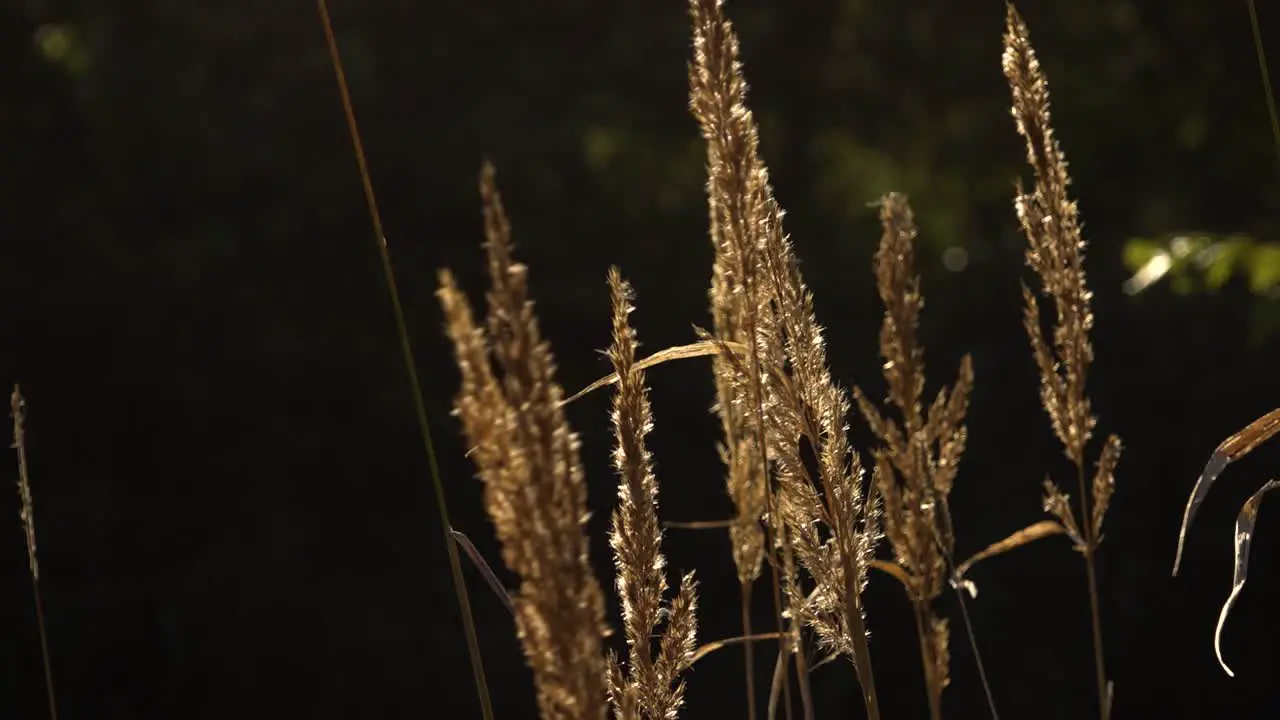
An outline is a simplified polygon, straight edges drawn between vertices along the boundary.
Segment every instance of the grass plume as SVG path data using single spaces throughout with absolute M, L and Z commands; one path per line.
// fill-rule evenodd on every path
M 791 246 L 782 229 L 783 211 L 774 199 L 765 165 L 759 157 L 758 128 L 746 102 L 747 88 L 739 58 L 737 37 L 718 0 L 690 0 L 695 32 L 695 58 L 690 74 L 691 106 L 708 147 L 708 190 L 722 291 L 740 295 L 748 348 L 746 357 L 723 351 L 722 381 L 735 387 L 735 397 L 746 398 L 744 419 L 766 451 L 764 467 L 772 469 L 778 482 L 765 515 L 783 560 L 783 582 L 791 615 L 815 631 L 820 645 L 837 655 L 846 655 L 853 662 L 869 717 L 878 720 L 879 711 L 861 599 L 879 530 L 874 492 L 863 496 L 861 463 L 845 436 L 849 397 L 834 382 L 827 367 L 822 332 L 814 315 L 811 295 L 804 284 Z M 805 592 L 790 559 L 792 554 L 808 574 L 813 588 Z M 811 712 L 803 666 L 797 668 L 806 712 Z
M 893 193 L 884 196 L 879 203 L 882 235 L 874 264 L 877 288 L 885 309 L 879 341 L 888 402 L 899 418 L 887 417 L 856 386 L 853 392 L 860 411 L 883 446 L 876 451 L 876 482 L 884 507 L 883 526 L 896 563 L 904 571 L 906 591 L 915 616 L 931 719 L 942 717 L 942 692 L 949 682 L 949 629 L 947 620 L 936 615 L 934 604 L 949 580 L 954 548 L 954 535 L 948 499 L 967 440 L 964 421 L 973 380 L 972 360 L 967 356 L 962 360 L 959 376 L 951 390 L 942 388 L 926 412 L 922 404 L 925 380 L 924 351 L 917 337 L 918 318 L 924 304 L 914 266 L 914 243 L 917 231 L 907 197 Z
M 707 189 L 711 241 L 715 252 L 710 293 L 715 341 L 723 347 L 714 364 L 718 410 L 725 430 L 724 458 L 728 469 L 727 485 L 738 513 L 730 532 L 742 591 L 743 632 L 749 637 L 749 584 L 757 575 L 763 547 L 779 556 L 769 567 L 778 631 L 783 633 L 779 659 L 794 658 L 805 719 L 812 718 L 812 703 L 801 637 L 784 612 L 783 587 L 794 585 L 795 566 L 785 524 L 777 521 L 775 496 L 768 479 L 770 449 L 765 421 L 766 381 L 759 338 L 770 337 L 769 306 L 758 260 L 764 244 L 760 220 L 768 193 L 767 174 L 758 156 L 758 130 L 746 101 L 747 86 L 742 70 L 736 33 L 723 12 L 722 0 L 690 0 L 693 34 L 693 60 L 689 69 L 690 107 L 706 143 L 708 176 Z M 788 674 L 781 675 L 785 712 L 789 719 L 792 705 Z M 755 714 L 754 682 L 748 681 L 748 714 Z M 762 537 L 758 528 L 761 517 L 770 517 L 767 536 Z M 746 672 L 753 679 L 749 645 Z M 745 349 L 742 353 L 731 352 L 729 342 Z
M 619 720 L 674 720 L 683 702 L 684 684 L 678 675 L 693 664 L 696 638 L 696 584 L 692 573 L 686 574 L 675 597 L 666 605 L 666 562 L 661 550 L 662 535 L 657 515 L 658 487 L 644 439 L 653 424 L 642 371 L 635 368 L 637 341 L 627 318 L 633 310 L 631 288 L 612 267 L 608 276 L 613 318 L 613 339 L 608 354 L 618 378 L 611 416 L 616 442 L 612 460 L 620 478 L 617 507 L 614 513 L 610 540 L 617 568 L 617 587 L 629 657 L 625 667 L 614 658 L 610 660 L 608 693 Z M 652 639 L 659 636 L 659 649 L 655 656 Z M 667 621 L 665 631 L 657 633 L 663 618 Z
M 545 719 L 600 720 L 606 713 L 603 595 L 588 558 L 588 541 L 584 527 L 588 513 L 586 488 L 579 456 L 579 439 L 570 429 L 560 403 L 564 393 L 554 378 L 555 366 L 549 346 L 542 337 L 527 289 L 527 267 L 513 261 L 509 226 L 490 165 L 485 164 L 480 180 L 490 284 L 485 328 L 477 327 L 467 300 L 447 270 L 440 272 L 439 296 L 463 381 L 455 405 L 483 484 L 485 505 L 501 543 L 504 562 L 521 580 L 513 601 L 519 636 L 534 679 L 540 716 Z
M 1040 294 L 1052 303 L 1052 335 L 1046 339 L 1038 296 L 1024 285 L 1024 323 L 1040 375 L 1040 398 L 1066 456 L 1076 468 L 1081 510 L 1077 517 L 1066 493 L 1053 480 L 1045 479 L 1045 510 L 1057 518 L 1082 554 L 1086 565 L 1091 612 L 1100 718 L 1109 717 L 1111 689 L 1106 674 L 1098 588 L 1094 557 L 1101 539 L 1102 522 L 1114 488 L 1114 472 L 1121 449 L 1120 439 L 1109 435 L 1100 454 L 1091 489 L 1086 482 L 1086 447 L 1096 423 L 1086 391 L 1086 379 L 1094 355 L 1089 336 L 1093 320 L 1084 266 L 1084 243 L 1077 204 L 1068 196 L 1068 164 L 1051 127 L 1049 87 L 1030 41 L 1028 28 L 1012 4 L 1008 4 L 1002 66 L 1012 92 L 1012 111 L 1019 134 L 1026 140 L 1027 159 L 1034 172 L 1034 187 L 1028 194 L 1019 186 L 1014 208 L 1028 243 L 1026 261 L 1040 279 Z
M 804 285 L 794 253 L 781 228 L 782 211 L 771 198 L 762 207 L 766 242 L 762 265 L 768 279 L 772 316 L 756 341 L 766 345 L 765 364 L 769 392 L 765 419 L 770 452 L 778 482 L 776 522 L 784 523 L 796 557 L 813 584 L 807 593 L 798 584 L 789 588 L 791 612 L 816 632 L 820 646 L 851 659 L 858 677 L 869 719 L 879 720 L 879 707 L 869 650 L 862 597 L 875 547 L 881 536 L 878 493 L 863 490 L 864 473 L 858 453 L 850 445 L 847 437 L 848 393 L 834 382 L 826 363 L 825 343 L 814 313 L 812 295 Z

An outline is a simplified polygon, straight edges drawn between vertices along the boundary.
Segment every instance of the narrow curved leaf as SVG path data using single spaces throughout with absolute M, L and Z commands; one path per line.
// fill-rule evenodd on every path
M 1217 658 L 1224 671 L 1230 676 L 1234 676 L 1233 672 L 1226 664 L 1222 656 L 1220 643 L 1222 630 L 1228 615 L 1244 586 L 1247 579 L 1250 548 L 1258 513 L 1263 496 L 1269 491 L 1280 487 L 1280 481 L 1271 480 L 1251 496 L 1240 509 L 1236 522 L 1234 543 L 1235 547 L 1235 564 L 1232 590 L 1221 610 L 1214 636 L 1214 647 Z
M 1244 456 L 1280 431 L 1280 407 L 1259 418 L 1243 429 L 1224 440 L 1213 453 L 1197 481 L 1187 502 L 1178 538 L 1178 543 L 1173 571 L 1174 577 L 1178 573 L 1185 542 L 1185 538 L 1191 523 L 1213 484 L 1228 464 Z
M 725 519 L 723 520 L 693 521 L 663 521 L 661 527 L 671 529 L 699 530 L 706 529 L 726 529 L 732 527 L 736 521 L 732 519 Z
M 902 585 L 910 596 L 912 592 L 912 582 L 910 577 L 904 569 L 896 563 L 876 559 L 868 563 L 870 567 L 881 571 L 897 579 Z
M 1017 531 L 977 553 L 956 567 L 955 580 L 962 580 L 967 571 L 975 564 L 983 559 L 1002 554 L 1021 546 L 1042 538 L 1060 534 L 1066 534 L 1066 529 L 1059 522 L 1052 520 L 1044 520 Z
M 752 643 L 764 640 L 780 639 L 784 634 L 775 631 L 744 636 L 738 636 L 709 642 L 699 647 L 694 653 L 690 662 L 691 665 L 711 653 L 724 647 L 740 644 Z
M 637 371 L 670 361 L 714 355 L 721 353 L 721 345 L 733 348 L 741 347 L 736 343 L 714 340 L 705 340 L 690 344 L 670 347 L 654 353 L 634 363 L 633 369 Z M 561 401 L 560 405 L 566 405 L 594 391 L 608 386 L 617 382 L 618 378 L 617 373 L 612 373 L 589 385 L 573 395 Z

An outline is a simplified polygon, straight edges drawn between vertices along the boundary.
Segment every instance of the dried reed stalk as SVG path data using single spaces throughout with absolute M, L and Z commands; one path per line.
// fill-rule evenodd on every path
M 875 475 L 884 506 L 883 525 L 915 615 L 931 719 L 942 717 L 942 692 L 949 682 L 949 622 L 936 614 L 933 605 L 947 583 L 955 545 L 948 499 L 968 437 L 964 421 L 973 380 L 971 359 L 966 355 L 962 361 L 958 378 L 952 389 L 942 388 L 927 412 L 922 405 L 925 377 L 924 353 L 917 337 L 918 318 L 924 304 L 914 266 L 914 242 L 917 232 L 907 197 L 892 192 L 880 200 L 880 218 L 883 232 L 874 263 L 877 290 L 886 308 L 879 340 L 887 389 L 887 405 L 896 411 L 899 420 L 886 416 L 856 387 L 852 390 L 859 409 L 883 445 L 876 453 Z
M 1042 332 L 1042 312 L 1036 295 L 1024 285 L 1024 323 L 1041 377 L 1040 392 L 1042 402 L 1066 456 L 1076 468 L 1081 507 L 1078 522 L 1067 496 L 1056 484 L 1046 478 L 1045 509 L 1061 523 L 1085 559 L 1090 599 L 1100 718 L 1109 716 L 1111 691 L 1107 680 L 1094 557 L 1100 543 L 1103 518 L 1114 488 L 1114 471 L 1122 448 L 1118 437 L 1110 435 L 1103 446 L 1092 485 L 1092 506 L 1086 481 L 1086 447 L 1096 423 L 1086 392 L 1086 378 L 1093 356 L 1089 335 L 1093 320 L 1084 267 L 1084 247 L 1077 205 L 1068 195 L 1069 178 L 1067 161 L 1051 129 L 1049 88 L 1030 41 L 1028 29 L 1012 4 L 1008 4 L 1002 66 L 1012 92 L 1012 112 L 1020 135 L 1026 140 L 1027 159 L 1035 174 L 1034 189 L 1028 194 L 1019 187 L 1014 207 L 1028 243 L 1026 261 L 1041 280 L 1040 294 L 1050 300 L 1054 309 L 1051 341 Z
M 58 716 L 51 660 L 44 614 L 34 520 L 34 504 L 32 495 L 25 439 L 25 423 L 26 403 L 19 386 L 15 384 L 10 400 L 11 417 L 13 422 L 13 448 L 17 451 L 19 473 L 17 482 L 21 504 L 20 518 L 23 526 L 34 600 L 48 706 L 51 719 L 56 720 Z
M 742 420 L 767 451 L 765 467 L 773 470 L 778 483 L 765 516 L 769 527 L 781 541 L 788 608 L 793 617 L 814 630 L 822 647 L 852 660 L 861 685 L 868 716 L 878 720 L 879 713 L 861 599 L 879 530 L 875 493 L 863 497 L 861 464 L 846 438 L 847 394 L 835 384 L 826 365 L 824 342 L 790 244 L 782 230 L 782 210 L 774 200 L 765 167 L 758 154 L 758 129 L 745 101 L 746 91 L 735 33 L 724 15 L 721 0 L 690 0 L 695 30 L 695 60 L 690 74 L 691 106 L 708 146 L 708 192 L 720 239 L 716 248 L 721 275 L 731 277 L 720 289 L 742 296 L 748 354 L 722 349 L 721 377 L 736 398 L 746 398 Z M 810 577 L 814 588 L 806 593 L 787 562 L 791 551 Z
M 608 693 L 619 720 L 674 720 L 683 702 L 684 683 L 678 676 L 694 662 L 696 646 L 696 584 L 691 573 L 686 574 L 674 599 L 664 605 L 666 561 L 661 551 L 662 536 L 657 515 L 658 487 L 644 439 L 653 424 L 642 371 L 635 369 L 637 341 L 627 318 L 632 311 L 630 287 L 614 267 L 608 276 L 613 316 L 613 340 L 608 354 L 618 378 L 611 416 L 616 444 L 612 460 L 621 480 L 610 538 L 617 569 L 616 587 L 621 606 L 629 657 L 625 667 L 614 657 L 610 659 Z M 659 651 L 654 655 L 653 637 L 659 637 Z M 657 629 L 665 618 L 666 628 L 661 633 Z
M 564 392 L 554 379 L 554 363 L 549 346 L 541 336 L 527 288 L 527 268 L 512 260 L 510 230 L 496 186 L 492 167 L 486 164 L 480 178 L 490 282 L 486 329 L 477 327 L 466 299 L 447 270 L 441 272 L 439 296 L 463 381 L 455 406 L 485 489 L 485 506 L 495 526 L 506 564 L 521 580 L 513 601 L 519 636 L 534 679 L 540 716 L 545 719 L 601 720 L 606 712 L 606 661 L 602 641 L 606 633 L 603 596 L 588 559 L 588 540 L 583 526 L 588 515 L 586 489 L 579 457 L 579 439 L 570 429 L 560 404 Z
M 813 717 L 804 651 L 796 652 L 803 640 L 784 611 L 783 586 L 794 585 L 795 567 L 785 525 L 776 521 L 774 499 L 768 480 L 769 450 L 763 419 L 766 395 L 760 347 L 756 341 L 765 331 L 764 316 L 771 312 L 757 263 L 763 244 L 758 221 L 763 193 L 767 193 L 767 176 L 757 154 L 758 132 L 745 100 L 747 89 L 740 64 L 737 37 L 718 0 L 690 0 L 693 34 L 694 57 L 689 69 L 690 106 L 707 144 L 709 231 L 714 251 L 710 298 L 714 326 L 711 338 L 722 347 L 713 364 L 717 392 L 716 411 L 721 417 L 725 436 L 721 451 L 728 471 L 726 483 L 737 512 L 730 531 L 741 590 L 744 636 L 750 636 L 750 587 L 759 574 L 766 547 L 781 560 L 769 564 L 778 631 L 784 635 L 778 652 L 795 660 L 805 719 Z M 745 663 L 749 718 L 755 718 L 754 665 L 748 644 Z M 790 718 L 792 704 L 788 674 L 782 675 L 785 714 Z M 768 524 L 766 538 L 760 520 L 773 514 L 775 521 Z

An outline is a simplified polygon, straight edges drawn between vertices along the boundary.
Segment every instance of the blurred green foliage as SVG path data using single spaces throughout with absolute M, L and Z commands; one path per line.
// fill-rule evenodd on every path
M 1280 279 L 1280 243 L 1259 241 L 1244 235 L 1217 235 L 1198 233 L 1176 235 L 1167 239 L 1134 238 L 1127 241 L 1124 250 L 1124 263 L 1135 274 L 1124 286 L 1130 294 L 1140 292 L 1167 275 L 1174 292 L 1183 293 L 1219 289 L 1237 274 L 1246 278 L 1251 293 L 1269 299 L 1275 298 Z

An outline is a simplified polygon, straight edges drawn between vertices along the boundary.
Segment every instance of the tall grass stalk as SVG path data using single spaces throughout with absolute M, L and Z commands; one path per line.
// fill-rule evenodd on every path
M 326 38 L 327 46 L 358 166 L 385 279 L 389 292 L 404 363 L 410 382 L 417 421 L 429 465 L 445 544 L 464 629 L 483 720 L 493 720 L 493 711 L 473 616 L 457 547 L 453 541 L 447 503 L 430 429 L 423 394 L 387 242 L 352 103 L 326 0 L 317 0 L 317 8 Z
M 13 446 L 17 453 L 19 474 L 18 485 L 21 502 L 21 517 L 25 536 L 42 659 L 48 706 L 51 720 L 57 720 L 58 716 L 50 652 L 48 643 L 42 596 L 39 579 L 39 569 L 34 522 L 34 512 L 25 439 L 25 400 L 17 384 L 11 393 L 11 415 L 13 423 Z
M 1026 158 L 1034 173 L 1034 186 L 1026 193 L 1019 184 L 1014 208 L 1027 241 L 1026 262 L 1039 278 L 1039 294 L 1023 286 L 1025 327 L 1040 374 L 1040 398 L 1065 455 L 1074 467 L 1080 495 L 1080 514 L 1077 518 L 1067 495 L 1051 480 L 1045 480 L 1044 510 L 1055 516 L 1082 554 L 1086 565 L 1100 718 L 1107 720 L 1110 712 L 1111 687 L 1107 679 L 1095 558 L 1102 535 L 1103 519 L 1115 487 L 1114 472 L 1122 448 L 1119 438 L 1112 434 L 1105 440 L 1091 488 L 1086 480 L 1086 450 L 1097 421 L 1085 386 L 1094 355 L 1089 333 L 1094 323 L 1084 265 L 1085 244 L 1077 204 L 1069 195 L 1068 162 L 1052 130 L 1048 82 L 1033 49 L 1026 24 L 1010 2 L 1007 7 L 1002 65 L 1012 93 L 1012 110 L 1018 132 L 1026 142 Z M 1054 310 L 1042 314 L 1041 298 L 1048 300 Z M 1045 314 L 1052 322 L 1052 334 L 1044 333 Z

